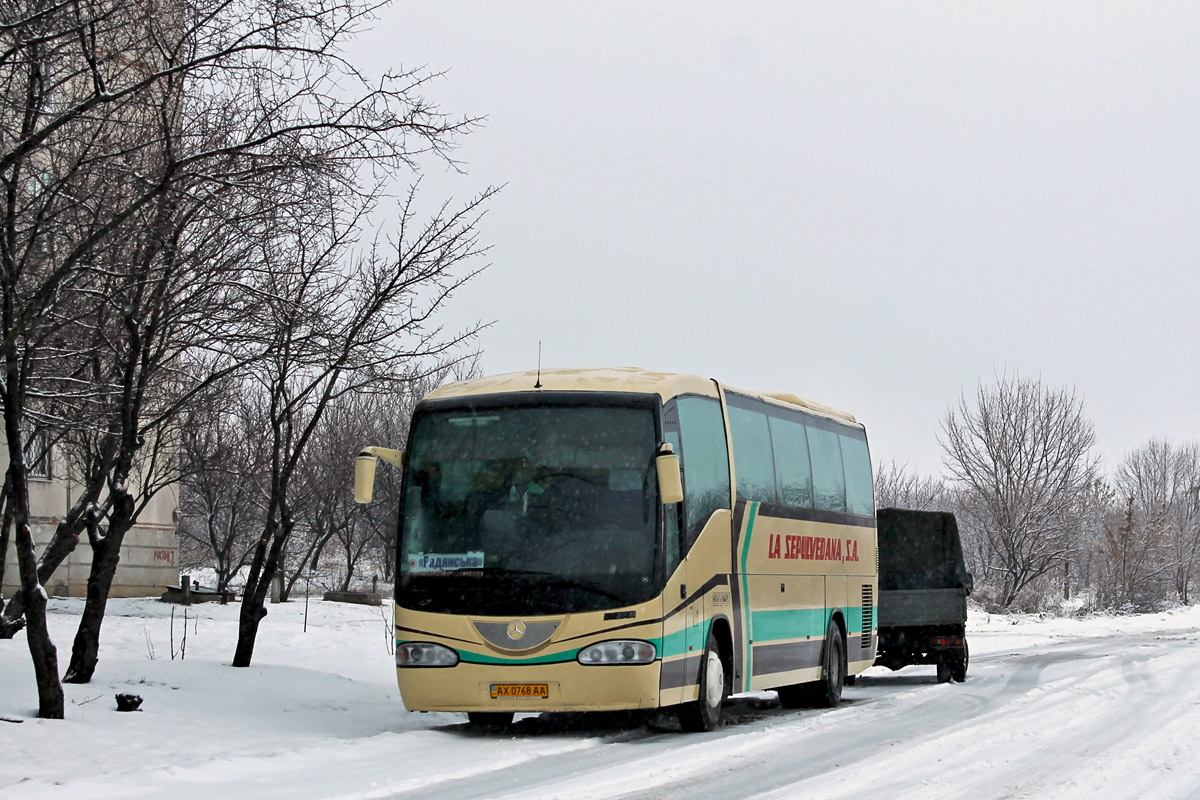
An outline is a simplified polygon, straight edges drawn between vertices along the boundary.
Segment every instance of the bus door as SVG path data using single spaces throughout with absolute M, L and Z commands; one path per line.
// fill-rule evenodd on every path
M 688 602 L 685 610 L 686 624 L 685 645 L 687 653 L 687 686 L 698 686 L 699 666 L 703 655 L 707 639 L 707 625 L 703 625 L 704 617 L 704 597 L 701 590 L 705 581 L 697 559 L 689 558 L 684 561 L 684 593 Z

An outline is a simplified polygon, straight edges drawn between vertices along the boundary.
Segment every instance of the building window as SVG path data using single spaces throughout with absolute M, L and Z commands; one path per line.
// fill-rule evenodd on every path
M 41 429 L 27 435 L 24 451 L 26 465 L 29 478 L 51 479 L 51 449 L 48 431 Z

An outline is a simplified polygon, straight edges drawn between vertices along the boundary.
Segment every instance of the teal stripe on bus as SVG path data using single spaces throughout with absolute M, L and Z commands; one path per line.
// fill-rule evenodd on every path
M 858 607 L 844 609 L 844 616 L 847 629 L 847 634 L 862 633 L 862 609 Z
M 584 647 L 554 653 L 529 657 L 512 657 L 496 656 L 452 647 L 462 663 L 513 666 L 567 663 L 576 661 L 578 654 Z M 637 639 L 655 645 L 659 658 L 686 653 L 686 639 L 688 630 L 694 630 L 706 635 L 711 621 L 707 621 L 664 637 Z M 395 644 L 399 646 L 409 641 L 397 639 Z
M 826 608 L 815 608 L 811 609 L 797 609 L 769 610 L 752 612 L 754 631 L 753 640 L 755 644 L 773 641 L 806 637 L 824 637 L 831 612 Z
M 845 610 L 847 633 L 863 633 L 863 613 L 861 607 L 852 607 Z M 872 606 L 872 620 L 878 620 L 878 606 Z
M 689 630 L 689 627 L 665 636 L 660 640 L 647 640 L 655 643 L 661 657 L 666 657 L 680 654 L 686 652 L 686 640 Z M 691 626 L 694 628 L 699 626 Z
M 824 637 L 828 629 L 828 622 L 832 614 L 833 608 L 814 608 L 810 609 L 778 609 L 751 612 L 754 633 L 753 640 L 756 644 L 760 643 L 805 637 Z M 842 609 L 848 634 L 858 634 L 863 632 L 863 618 L 862 609 L 858 607 Z M 873 607 L 873 611 L 877 618 L 877 607 Z
M 759 501 L 752 501 L 749 505 L 750 510 L 747 522 L 746 535 L 742 544 L 741 564 L 742 588 L 744 624 L 745 638 L 747 642 L 754 641 L 750 609 L 749 577 L 747 573 L 747 564 L 750 544 L 759 506 Z M 749 691 L 752 672 L 752 647 L 746 646 L 747 667 L 745 671 L 744 682 L 744 690 Z

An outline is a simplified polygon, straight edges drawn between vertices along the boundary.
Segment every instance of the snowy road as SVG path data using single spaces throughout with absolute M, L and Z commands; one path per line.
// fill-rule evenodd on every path
M 165 630 L 162 608 L 143 601 L 125 601 L 129 612 L 113 620 L 101 683 L 67 689 L 71 703 L 65 723 L 28 719 L 32 699 L 13 700 L 9 689 L 31 690 L 32 681 L 11 645 L 0 648 L 0 716 L 26 719 L 26 725 L 0 725 L 0 795 L 9 798 L 114 798 L 180 796 L 290 798 L 651 798 L 932 797 L 1021 798 L 1200 798 L 1200 611 L 1194 609 L 1137 617 L 1044 620 L 973 615 L 970 625 L 973 661 L 965 684 L 936 684 L 933 668 L 873 669 L 848 690 L 840 709 L 788 711 L 768 692 L 730 700 L 724 725 L 712 734 L 680 735 L 667 714 L 646 721 L 624 717 L 552 716 L 524 717 L 505 735 L 472 730 L 458 714 L 407 714 L 400 705 L 381 651 L 379 613 L 331 604 L 316 605 L 308 633 L 299 631 L 298 605 L 271 610 L 274 623 L 250 671 L 224 666 L 236 609 L 205 609 L 184 662 L 148 657 L 151 635 Z M 119 714 L 103 706 L 112 692 L 132 686 L 147 694 L 145 714 Z M 63 606 L 59 624 L 72 621 Z
M 834 797 L 1139 797 L 1152 789 L 1156 797 L 1200 797 L 1200 765 L 1194 761 L 1200 724 L 1200 690 L 1195 680 L 1197 634 L 1193 631 L 1118 637 L 1111 635 L 1040 646 L 1030 653 L 995 653 L 976 659 L 968 683 L 938 685 L 930 669 L 894 674 L 876 670 L 847 691 L 847 705 L 831 711 L 788 711 L 772 706 L 769 695 L 731 702 L 729 725 L 713 735 L 699 737 L 665 733 L 636 737 L 602 736 L 595 747 L 543 756 L 535 762 L 510 767 L 502 764 L 466 779 L 431 782 L 417 791 L 387 796 L 417 797 L 437 788 L 439 795 L 458 797 L 627 797 L 631 798 Z M 550 737 L 530 725 L 530 739 Z

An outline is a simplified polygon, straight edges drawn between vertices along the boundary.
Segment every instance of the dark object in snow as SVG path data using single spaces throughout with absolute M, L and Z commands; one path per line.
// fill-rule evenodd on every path
M 935 664 L 940 682 L 965 680 L 969 657 L 965 628 L 967 612 L 966 599 L 973 587 L 972 575 L 966 571 L 956 520 L 953 514 L 888 508 L 877 511 L 879 559 L 878 663 L 894 670 L 910 664 Z
M 360 604 L 374 606 L 381 606 L 383 597 L 382 592 L 374 591 L 370 592 L 366 591 L 326 591 L 323 596 L 323 600 L 327 601 Z
M 127 693 L 119 693 L 115 696 L 117 704 L 117 710 L 121 712 L 130 712 L 138 710 L 144 699 L 139 695 Z
M 4 717 L 0 716 L 0 721 L 10 723 L 17 724 L 21 724 L 25 720 L 20 719 Z
M 160 601 L 188 605 L 195 603 L 218 601 L 225 604 L 231 600 L 236 600 L 236 592 L 229 590 L 222 593 L 213 588 L 193 584 L 184 589 L 183 585 L 177 586 L 165 586 L 166 591 L 160 596 Z

